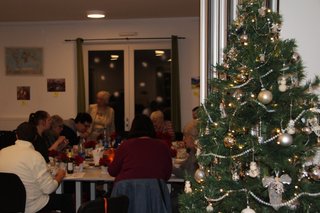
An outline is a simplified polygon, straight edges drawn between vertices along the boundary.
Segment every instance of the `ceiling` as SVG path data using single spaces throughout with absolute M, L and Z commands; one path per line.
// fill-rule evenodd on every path
M 146 18 L 186 17 L 194 17 L 199 16 L 199 0 L 2 0 L 0 4 L 0 22 L 18 22 L 41 21 L 63 21 L 86 20 L 85 13 L 89 10 L 102 10 L 106 12 L 108 19 L 123 19 Z

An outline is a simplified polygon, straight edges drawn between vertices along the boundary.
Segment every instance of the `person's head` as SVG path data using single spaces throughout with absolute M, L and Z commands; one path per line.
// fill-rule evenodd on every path
M 53 134 L 59 135 L 60 135 L 60 134 L 63 129 L 63 119 L 58 115 L 53 115 L 51 118 L 51 130 L 55 133 Z
M 32 143 L 35 139 L 37 134 L 37 131 L 36 126 L 28 122 L 23 122 L 17 127 L 16 132 L 16 136 L 18 140 L 22 140 L 27 141 Z
M 194 143 L 198 136 L 198 130 L 196 125 L 190 123 L 185 126 L 183 130 L 183 140 L 187 148 L 193 148 L 195 147 L 195 143 Z
M 155 138 L 156 134 L 153 124 L 151 120 L 148 116 L 141 114 L 136 116 L 135 116 L 134 120 L 133 120 L 129 134 L 129 138 L 146 137 L 148 137 Z
M 195 107 L 192 109 L 192 118 L 194 119 L 198 119 L 198 112 L 199 106 Z
M 104 107 L 108 105 L 110 97 L 111 96 L 109 92 L 105 91 L 99 91 L 96 96 L 96 102 L 99 108 L 100 107 Z
M 41 133 L 46 130 L 50 129 L 51 123 L 51 119 L 50 115 L 46 111 L 40 110 L 33 113 L 32 112 L 29 116 L 29 123 L 37 127 L 39 133 Z
M 90 127 L 92 122 L 92 118 L 90 114 L 86 113 L 78 113 L 75 119 L 76 128 L 78 132 L 83 133 L 87 132 L 87 131 Z
M 150 116 L 150 118 L 153 124 L 155 129 L 157 129 L 162 127 L 164 123 L 164 113 L 163 115 L 162 111 L 158 110 L 153 112 L 152 112 Z

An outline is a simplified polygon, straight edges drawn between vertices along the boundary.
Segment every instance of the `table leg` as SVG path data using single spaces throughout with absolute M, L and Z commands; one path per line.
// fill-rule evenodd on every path
M 90 185 L 90 200 L 95 200 L 96 196 L 96 186 L 95 182 L 91 182 Z
M 82 186 L 81 188 L 82 185 L 80 181 L 76 181 L 75 184 L 76 201 L 76 210 L 78 210 L 81 204 L 82 200 L 82 188 L 81 190 Z

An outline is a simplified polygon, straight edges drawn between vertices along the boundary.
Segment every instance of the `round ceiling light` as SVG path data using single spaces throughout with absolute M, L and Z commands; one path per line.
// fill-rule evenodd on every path
M 97 19 L 101 19 L 106 17 L 106 13 L 104 11 L 98 10 L 90 10 L 89 12 L 88 10 L 86 14 L 87 18 Z

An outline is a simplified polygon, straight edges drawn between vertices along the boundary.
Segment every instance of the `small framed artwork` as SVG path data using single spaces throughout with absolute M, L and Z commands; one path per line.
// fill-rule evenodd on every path
M 50 92 L 65 92 L 66 90 L 66 84 L 65 79 L 61 78 L 57 79 L 47 79 L 47 91 Z
M 17 89 L 17 100 L 30 100 L 30 95 L 31 97 L 30 90 L 30 86 L 18 86 Z
M 5 51 L 6 74 L 7 75 L 42 75 L 43 73 L 43 49 L 41 48 L 18 48 L 8 47 L 4 49 L 6 50 Z

